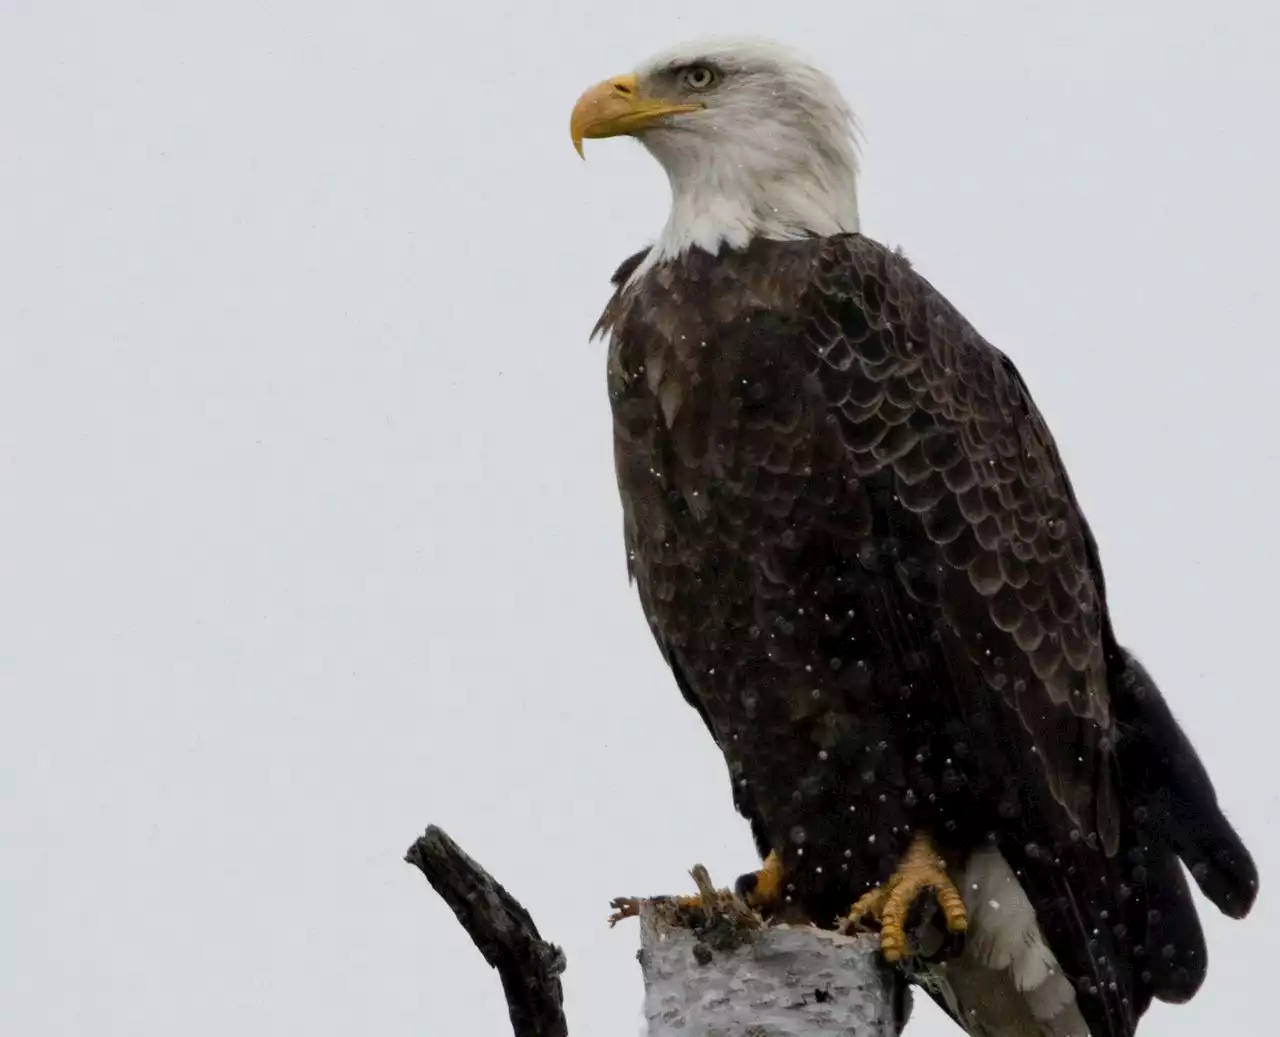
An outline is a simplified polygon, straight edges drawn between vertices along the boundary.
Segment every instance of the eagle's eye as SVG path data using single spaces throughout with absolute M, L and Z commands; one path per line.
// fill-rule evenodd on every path
M 714 70 L 705 65 L 693 65 L 682 70 L 680 77 L 681 82 L 686 86 L 694 90 L 706 90 L 714 84 L 717 78 Z

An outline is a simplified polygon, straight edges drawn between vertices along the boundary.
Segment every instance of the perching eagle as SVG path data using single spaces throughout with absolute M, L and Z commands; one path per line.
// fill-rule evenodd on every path
M 1210 779 L 1146 670 L 1114 638 L 1097 548 L 1049 430 L 1012 362 L 988 342 L 902 257 L 859 233 L 852 117 L 831 78 L 773 43 L 738 42 L 684 45 L 586 91 L 571 114 L 572 140 L 633 135 L 663 164 L 673 189 L 672 211 L 656 244 L 623 262 L 597 331 L 609 335 L 608 384 L 629 567 L 653 633 L 684 695 L 705 721 L 728 763 L 736 806 L 749 821 L 765 865 L 739 887 L 765 911 L 788 901 L 819 925 L 878 924 L 885 958 L 902 962 L 968 1032 L 986 1037 L 1129 1037 L 1152 999 L 1186 1001 L 1206 977 L 1206 944 L 1180 860 L 1220 911 L 1240 919 L 1253 905 L 1258 879 L 1250 855 L 1220 810 Z

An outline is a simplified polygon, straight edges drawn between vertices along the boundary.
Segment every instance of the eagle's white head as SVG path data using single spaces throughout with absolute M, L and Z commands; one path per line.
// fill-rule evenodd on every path
M 671 214 L 645 265 L 675 256 L 694 246 L 715 253 L 724 245 L 742 247 L 755 237 L 786 239 L 858 231 L 856 130 L 853 115 L 833 80 L 801 56 L 778 44 L 757 40 L 688 42 L 647 60 L 634 72 L 606 80 L 583 93 L 571 115 L 571 136 L 581 155 L 583 139 L 633 135 L 659 160 L 669 176 L 673 197 Z

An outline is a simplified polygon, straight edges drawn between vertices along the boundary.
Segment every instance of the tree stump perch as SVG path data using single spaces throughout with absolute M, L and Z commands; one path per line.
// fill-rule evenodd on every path
M 807 926 L 765 925 L 740 902 L 715 890 L 701 866 L 693 872 L 703 898 L 694 908 L 660 897 L 637 902 L 641 934 L 640 960 L 644 982 L 644 1013 L 650 1037 L 897 1037 L 908 1010 L 907 993 L 900 979 L 882 963 L 874 935 L 849 937 Z M 419 867 L 452 909 L 484 957 L 501 975 L 515 1037 L 568 1037 L 559 976 L 566 962 L 558 947 L 543 941 L 526 910 L 441 830 L 432 826 L 410 849 L 405 859 Z

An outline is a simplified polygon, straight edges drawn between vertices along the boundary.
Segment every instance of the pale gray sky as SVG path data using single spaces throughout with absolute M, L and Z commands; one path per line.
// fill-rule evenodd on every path
M 635 5 L 231 0 L 161 4 L 3 0 L 0 33 L 2 442 L 4 843 L 3 1031 L 19 1035 L 279 1033 L 496 1036 L 509 1033 L 498 980 L 401 852 L 429 821 L 441 824 L 505 882 L 568 954 L 567 1005 L 575 1034 L 635 1033 L 639 1012 L 638 932 L 604 925 L 611 895 L 682 890 L 695 860 L 726 882 L 755 862 L 717 753 L 660 662 L 625 574 L 601 345 L 586 342 L 614 265 L 660 229 L 668 196 L 664 175 L 633 142 L 599 142 L 580 163 L 568 141 L 568 113 L 581 88 L 683 38 L 759 32 L 803 47 L 841 80 L 865 127 L 864 229 L 897 246 L 1019 365 L 1052 425 L 1100 541 L 1118 630 L 1154 671 L 1193 736 L 1266 877 L 1255 916 L 1239 925 L 1205 911 L 1213 964 L 1193 1005 L 1156 1011 L 1146 1033 L 1250 1032 L 1271 999 L 1279 912 L 1266 884 L 1280 856 L 1276 745 L 1277 328 L 1280 10 L 1274 2 L 902 4 L 657 0 Z M 914 1037 L 943 1037 L 951 1027 L 922 1002 Z

